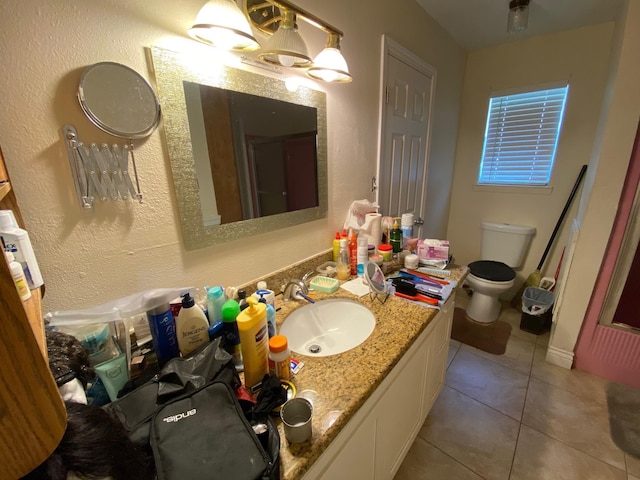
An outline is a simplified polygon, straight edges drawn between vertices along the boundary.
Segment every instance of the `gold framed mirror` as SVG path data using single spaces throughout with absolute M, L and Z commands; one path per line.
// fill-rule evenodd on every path
M 178 207 L 185 249 L 192 250 L 284 228 L 326 217 L 328 203 L 327 162 L 326 93 L 300 86 L 295 92 L 288 91 L 283 81 L 241 70 L 218 65 L 213 62 L 153 46 L 151 53 L 159 98 L 163 113 L 163 121 Z M 258 134 L 244 131 L 242 125 L 236 129 L 237 118 L 225 119 L 222 124 L 244 133 L 240 141 L 231 134 L 221 137 L 221 120 L 217 117 L 210 126 L 209 137 L 198 117 L 211 116 L 210 103 L 202 102 L 203 98 L 216 90 L 228 92 L 226 96 L 216 98 L 229 102 L 234 91 L 288 104 L 282 112 L 299 105 L 309 117 L 309 108 L 315 111 L 315 167 L 299 168 L 301 162 L 294 162 L 295 168 L 288 170 L 289 185 L 307 191 L 311 188 L 299 188 L 315 174 L 314 201 L 298 202 L 298 206 L 282 211 L 260 207 L 258 182 L 254 182 L 251 192 L 240 192 L 238 198 L 244 212 L 242 220 L 227 222 L 220 213 L 225 203 L 231 203 L 225 189 L 230 184 L 250 184 L 255 178 L 255 161 L 250 154 L 229 153 L 234 144 L 246 145 L 248 153 L 251 138 L 264 138 L 268 134 Z M 267 103 L 272 126 L 301 121 L 286 122 L 274 115 L 276 108 L 273 103 Z M 245 167 L 224 165 L 225 158 L 234 158 L 237 163 L 244 156 Z M 259 98 L 244 100 L 257 109 L 250 117 L 266 116 L 258 112 Z M 302 135 L 301 131 L 285 134 L 278 132 L 275 136 L 288 138 Z M 243 197 L 253 200 L 253 206 L 245 206 Z M 290 189 L 280 194 L 288 198 L 293 197 Z M 243 168 L 250 172 L 247 177 L 240 174 Z M 270 211 L 261 217 L 258 213 L 266 210 Z M 262 170 L 275 171 L 271 166 Z M 305 126 L 303 130 L 308 131 L 311 127 Z

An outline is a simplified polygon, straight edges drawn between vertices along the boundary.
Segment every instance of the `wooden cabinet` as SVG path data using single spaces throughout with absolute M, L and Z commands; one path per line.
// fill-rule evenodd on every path
M 454 294 L 446 303 L 378 388 L 363 405 L 306 474 L 304 480 L 320 479 L 333 480 L 392 480 L 424 422 L 444 383 L 449 342 L 454 306 Z
M 66 428 L 66 410 L 48 366 L 40 300 L 40 288 L 32 292 L 32 297 L 25 302 L 21 301 L 6 262 L 2 259 L 0 266 L 0 362 L 2 366 L 2 381 L 0 385 L 0 472 L 0 478 L 19 478 L 43 462 L 57 446 Z M 20 226 L 24 224 L 0 149 L 0 209 L 12 209 Z

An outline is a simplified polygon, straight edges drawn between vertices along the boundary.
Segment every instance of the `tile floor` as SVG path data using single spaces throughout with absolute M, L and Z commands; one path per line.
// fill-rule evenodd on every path
M 440 395 L 397 474 L 394 480 L 558 480 L 640 480 L 640 460 L 621 451 L 610 438 L 605 388 L 608 382 L 604 379 L 576 370 L 568 370 L 544 362 L 549 333 L 538 336 L 519 330 L 520 313 L 506 304 L 500 318 L 513 326 L 505 354 L 501 356 L 492 355 L 452 340 L 450 346 L 446 380 Z M 456 306 L 465 308 L 468 296 L 461 291 L 456 299 Z

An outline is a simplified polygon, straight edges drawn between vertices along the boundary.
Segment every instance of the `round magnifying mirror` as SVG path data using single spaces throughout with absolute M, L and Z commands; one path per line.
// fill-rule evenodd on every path
M 97 127 L 110 134 L 118 137 L 131 139 L 148 137 L 157 126 L 160 118 L 160 104 L 151 86 L 142 76 L 132 69 L 124 65 L 112 62 L 101 62 L 86 68 L 81 77 L 78 93 L 78 97 L 82 108 L 86 115 Z
M 379 266 L 375 263 L 371 261 L 367 261 L 365 268 L 365 277 L 366 281 L 369 285 L 370 289 L 373 293 L 383 294 L 387 293 L 387 287 L 385 282 L 385 278 L 383 273 Z

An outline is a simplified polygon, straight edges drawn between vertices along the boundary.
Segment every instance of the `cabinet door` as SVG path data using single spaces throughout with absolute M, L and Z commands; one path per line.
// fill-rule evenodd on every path
M 423 386 L 426 362 L 426 350 L 420 345 L 413 353 L 409 352 L 395 368 L 400 372 L 391 387 L 385 392 L 375 409 L 376 424 L 375 461 L 375 480 L 392 479 L 416 436 L 422 424 L 421 410 Z
M 427 363 L 422 409 L 423 419 L 427 416 L 443 386 L 446 372 L 446 364 L 450 339 L 450 334 L 454 308 L 454 304 L 453 299 L 449 299 L 445 304 L 434 321 L 436 323 L 434 329 L 426 340 Z
M 327 480 L 372 480 L 374 477 L 375 428 L 376 424 L 374 416 L 371 415 L 358 427 L 354 434 L 345 445 L 326 470 L 321 474 L 320 478 Z

